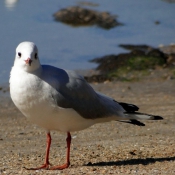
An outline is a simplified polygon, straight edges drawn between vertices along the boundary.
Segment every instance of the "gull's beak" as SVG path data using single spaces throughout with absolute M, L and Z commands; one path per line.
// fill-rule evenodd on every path
M 32 60 L 29 58 L 28 57 L 26 61 L 25 59 L 26 64 L 30 64 L 28 65 L 31 66 Z

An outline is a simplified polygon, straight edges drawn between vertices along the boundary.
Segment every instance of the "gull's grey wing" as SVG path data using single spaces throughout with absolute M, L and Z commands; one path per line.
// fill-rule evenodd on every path
M 76 111 L 83 117 L 89 119 L 101 118 L 110 116 L 115 115 L 120 115 L 120 113 L 124 111 L 122 107 L 116 102 L 112 99 L 110 98 L 95 92 L 91 86 L 84 80 L 84 78 L 78 75 L 73 71 L 66 71 L 62 69 L 56 68 L 52 66 L 43 66 L 44 72 L 43 80 L 48 82 L 53 88 L 57 90 L 57 91 L 52 94 L 52 96 L 58 106 L 65 108 L 72 108 Z

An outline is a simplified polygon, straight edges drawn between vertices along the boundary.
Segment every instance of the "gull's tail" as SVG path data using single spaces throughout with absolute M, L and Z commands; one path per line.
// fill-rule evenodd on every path
M 123 108 L 125 111 L 124 113 L 126 117 L 129 120 L 124 120 L 119 122 L 123 122 L 136 125 L 141 126 L 145 126 L 145 124 L 137 120 L 161 120 L 164 118 L 160 116 L 157 116 L 149 114 L 137 112 L 139 109 L 136 105 L 130 104 L 119 102 L 119 103 Z
M 157 116 L 149 114 L 142 113 L 136 112 L 124 112 L 124 114 L 128 117 L 126 118 L 133 119 L 148 120 L 162 120 L 163 118 L 164 117 L 158 116 Z

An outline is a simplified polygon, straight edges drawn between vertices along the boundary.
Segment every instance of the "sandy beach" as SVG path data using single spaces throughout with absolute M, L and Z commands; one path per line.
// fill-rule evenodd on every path
M 42 164 L 44 160 L 46 139 L 46 135 L 44 130 L 28 122 L 27 120 L 13 104 L 7 92 L 3 93 L 1 89 L 0 116 L 0 175 L 11 174 L 32 175 L 55 174 L 73 174 L 77 175 L 90 174 L 134 174 L 143 175 L 149 174 L 154 175 L 175 174 L 175 105 L 175 81 L 170 79 L 164 80 L 151 80 L 147 79 L 139 82 L 109 82 L 97 84 L 91 84 L 95 89 L 112 97 L 119 101 L 131 103 L 138 105 L 141 112 L 149 113 L 162 116 L 165 120 L 155 121 L 145 121 L 146 126 L 142 127 L 116 122 L 98 124 L 80 132 L 72 133 L 71 158 L 71 165 L 68 169 L 52 171 L 48 170 L 30 171 L 24 168 L 36 167 Z M 66 133 L 54 132 L 51 132 L 53 140 L 51 147 L 50 162 L 55 165 L 64 163 L 66 151 Z

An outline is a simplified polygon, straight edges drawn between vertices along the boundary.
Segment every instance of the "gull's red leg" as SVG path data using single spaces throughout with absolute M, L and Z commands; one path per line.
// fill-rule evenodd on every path
M 69 167 L 70 163 L 70 150 L 71 140 L 71 136 L 70 132 L 67 132 L 67 140 L 66 138 L 67 146 L 67 150 L 66 163 L 60 166 L 60 165 L 49 168 L 49 170 L 61 170 Z
M 51 143 L 51 136 L 49 131 L 47 134 L 47 143 L 46 152 L 45 161 L 43 165 L 39 167 L 33 168 L 26 168 L 24 169 L 31 170 L 35 170 L 44 169 L 48 169 L 50 164 L 49 161 L 49 154 Z

